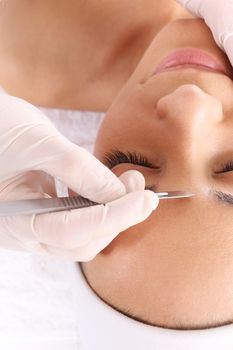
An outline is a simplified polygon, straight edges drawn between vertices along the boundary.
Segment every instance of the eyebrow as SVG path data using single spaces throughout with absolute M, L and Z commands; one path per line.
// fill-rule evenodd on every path
M 233 195 L 229 193 L 225 193 L 221 191 L 216 191 L 211 190 L 210 193 L 212 195 L 216 198 L 215 199 L 221 203 L 223 203 L 231 206 L 232 208 L 233 206 Z

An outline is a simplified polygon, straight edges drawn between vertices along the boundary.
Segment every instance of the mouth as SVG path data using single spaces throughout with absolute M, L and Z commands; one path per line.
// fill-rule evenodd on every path
M 231 79 L 233 79 L 233 69 L 224 64 L 205 52 L 195 49 L 179 49 L 174 51 L 163 59 L 156 67 L 151 76 L 164 72 L 178 70 L 191 68 L 201 70 L 223 74 L 227 76 Z

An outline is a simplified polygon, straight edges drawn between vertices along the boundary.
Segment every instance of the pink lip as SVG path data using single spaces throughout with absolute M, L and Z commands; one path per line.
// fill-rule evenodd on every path
M 173 52 L 162 60 L 156 68 L 152 75 L 154 75 L 166 71 L 170 71 L 180 69 L 188 68 L 192 68 L 216 72 L 224 74 L 228 76 L 232 79 L 232 70 L 226 67 L 221 63 L 215 60 L 213 57 L 202 51 L 194 49 L 180 49 Z

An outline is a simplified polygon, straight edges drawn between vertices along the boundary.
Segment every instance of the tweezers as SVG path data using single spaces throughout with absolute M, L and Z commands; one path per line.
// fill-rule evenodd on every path
M 81 196 L 76 196 L 72 197 L 60 197 L 52 198 L 30 199 L 25 200 L 5 201 L 0 201 L 0 216 L 23 215 L 39 214 L 46 213 L 62 211 L 72 209 L 77 209 L 96 205 L 100 205 L 101 203 L 94 202 L 88 199 Z M 181 198 L 190 197 L 194 195 L 193 193 L 181 191 L 170 191 L 168 192 L 155 192 L 160 199 L 164 199 Z

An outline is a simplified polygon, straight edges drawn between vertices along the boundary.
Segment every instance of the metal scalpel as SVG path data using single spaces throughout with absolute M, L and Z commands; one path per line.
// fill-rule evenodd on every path
M 39 214 L 46 213 L 62 211 L 71 209 L 75 209 L 87 207 L 101 204 L 92 201 L 81 196 L 75 196 L 73 197 L 60 197 L 52 198 L 30 199 L 24 200 L 4 201 L 0 201 L 0 216 L 23 215 Z M 179 191 L 170 191 L 168 192 L 155 192 L 160 199 L 173 199 L 189 197 L 194 196 L 194 194 L 189 192 Z

